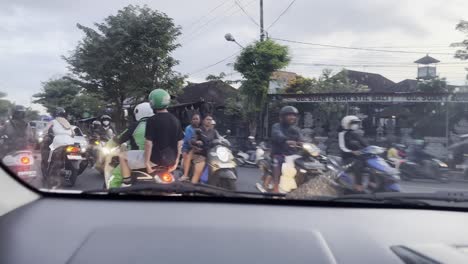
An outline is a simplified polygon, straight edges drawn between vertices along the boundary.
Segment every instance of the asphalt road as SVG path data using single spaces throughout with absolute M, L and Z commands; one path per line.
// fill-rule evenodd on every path
M 405 192 L 421 192 L 450 191 L 468 191 L 468 182 L 457 182 L 453 181 L 448 183 L 440 183 L 428 180 L 415 180 L 410 182 L 401 182 L 402 190 Z M 73 189 L 78 190 L 93 190 L 102 188 L 104 181 L 102 176 L 98 172 L 91 168 L 86 170 L 83 174 L 79 176 Z M 260 180 L 260 171 L 255 168 L 238 168 L 239 175 L 238 176 L 238 190 L 243 191 L 258 192 L 254 184 Z

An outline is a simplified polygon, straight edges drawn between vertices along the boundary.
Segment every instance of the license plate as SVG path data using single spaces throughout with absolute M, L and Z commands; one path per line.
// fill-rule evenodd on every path
M 78 155 L 67 155 L 67 158 L 70 160 L 83 160 L 83 157 Z
M 20 176 L 35 177 L 37 175 L 36 171 L 20 171 L 22 172 L 17 172 L 17 175 Z
M 218 164 L 218 167 L 222 169 L 227 168 L 232 168 L 236 167 L 232 165 L 234 164 L 225 164 L 221 163 L 223 164 Z

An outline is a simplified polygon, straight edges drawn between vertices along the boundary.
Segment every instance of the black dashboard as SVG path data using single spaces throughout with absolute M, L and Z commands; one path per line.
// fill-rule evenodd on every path
M 82 200 L 75 199 L 43 198 L 0 217 L 0 263 L 26 263 L 71 264 L 94 263 L 104 264 L 139 263 L 333 263 L 468 263 L 468 214 L 463 212 L 399 209 L 332 208 L 324 207 L 194 202 Z

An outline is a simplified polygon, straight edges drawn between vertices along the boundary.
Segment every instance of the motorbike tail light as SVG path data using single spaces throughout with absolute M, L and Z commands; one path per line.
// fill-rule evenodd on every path
M 166 183 L 170 183 L 174 181 L 173 177 L 171 173 L 166 173 L 168 172 L 164 173 L 160 176 L 160 178 L 162 181 L 162 182 Z
M 75 146 L 70 146 L 66 147 L 66 152 L 69 153 L 78 153 L 80 152 L 80 148 Z
M 29 165 L 30 163 L 31 162 L 29 157 L 24 156 L 23 158 L 22 156 L 20 160 L 21 164 L 25 165 Z

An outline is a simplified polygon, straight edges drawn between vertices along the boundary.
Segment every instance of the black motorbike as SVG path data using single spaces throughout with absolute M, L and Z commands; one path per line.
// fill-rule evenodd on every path
M 41 151 L 42 153 L 42 161 L 41 168 L 43 175 L 44 185 L 50 189 L 54 188 L 73 187 L 77 178 L 86 168 L 88 166 L 87 161 L 83 154 L 79 143 L 58 147 L 53 152 L 50 159 L 50 163 L 48 162 L 50 150 L 49 149 L 49 145 L 53 139 L 50 135 L 43 143 Z

